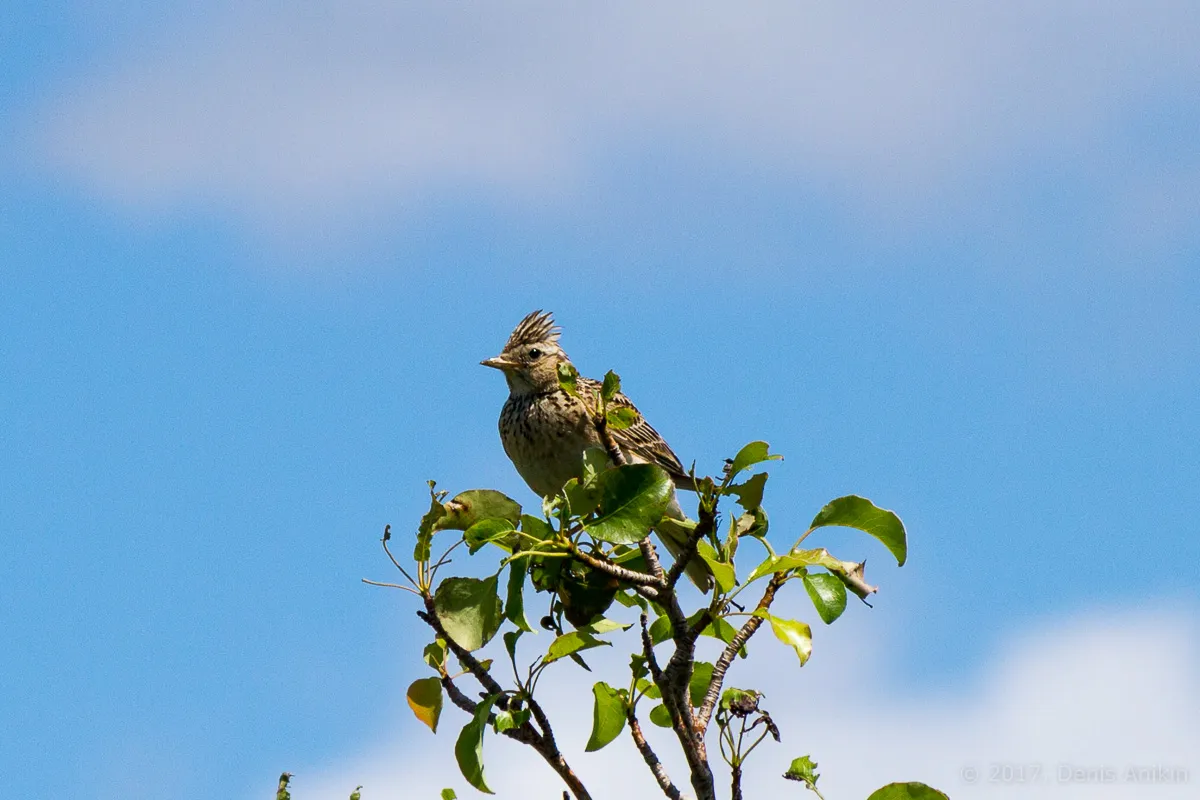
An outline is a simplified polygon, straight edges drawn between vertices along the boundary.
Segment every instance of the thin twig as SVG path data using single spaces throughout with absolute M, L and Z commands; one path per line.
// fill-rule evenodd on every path
M 653 648 L 653 642 L 648 630 L 648 617 L 646 613 L 640 614 L 641 634 L 643 650 L 652 679 L 656 685 L 662 683 L 662 673 L 656 658 Z
M 374 581 L 366 578 L 362 578 L 361 581 L 366 584 L 380 587 L 401 589 L 412 593 L 421 597 L 421 593 L 411 587 L 399 584 Z
M 387 555 L 396 568 L 403 574 L 405 578 L 415 585 L 419 585 L 417 581 L 413 579 L 391 552 L 388 546 L 387 542 L 390 535 L 390 525 L 385 530 L 385 537 L 381 541 L 384 550 Z
M 792 546 L 791 550 L 795 551 L 799 546 L 816 528 L 815 527 L 811 527 L 805 531 Z

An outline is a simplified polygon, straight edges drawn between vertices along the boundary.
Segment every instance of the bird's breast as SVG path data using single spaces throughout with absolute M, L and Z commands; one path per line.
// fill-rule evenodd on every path
M 588 447 L 598 445 L 599 440 L 587 412 L 579 401 L 560 391 L 537 395 L 512 395 L 506 403 L 499 419 L 499 430 L 504 449 L 519 473 L 533 491 L 543 496 L 556 493 L 568 479 L 580 475 L 583 451 Z

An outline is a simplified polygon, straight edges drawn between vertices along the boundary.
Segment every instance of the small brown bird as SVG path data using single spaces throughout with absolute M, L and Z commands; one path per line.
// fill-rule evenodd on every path
M 554 496 L 569 479 L 580 476 L 584 449 L 602 446 L 588 409 L 594 406 L 601 388 L 600 381 L 579 377 L 577 386 L 581 399 L 573 397 L 559 386 L 557 365 L 571 362 L 559 344 L 560 333 L 550 313 L 538 310 L 525 317 L 514 329 L 500 355 L 480 363 L 503 371 L 510 393 L 499 418 L 499 430 L 504 450 L 528 486 L 541 496 Z M 692 481 L 672 449 L 639 412 L 635 423 L 626 429 L 610 431 L 613 439 L 629 463 L 653 463 L 664 469 L 679 488 L 694 489 Z M 677 557 L 686 542 L 689 528 L 680 522 L 687 520 L 674 496 L 666 516 L 655 529 L 671 554 Z M 711 574 L 703 560 L 694 557 L 688 564 L 687 574 L 705 592 L 711 585 Z M 618 392 L 609 405 L 637 410 L 628 397 Z

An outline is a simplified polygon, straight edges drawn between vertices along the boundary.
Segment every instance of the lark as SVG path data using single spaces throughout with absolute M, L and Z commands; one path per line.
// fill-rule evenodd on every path
M 550 313 L 538 310 L 525 317 L 514 329 L 500 355 L 480 363 L 503 371 L 510 392 L 499 419 L 499 431 L 504 450 L 527 485 L 540 496 L 554 496 L 568 480 L 581 475 L 584 450 L 590 447 L 603 447 L 590 414 L 601 389 L 600 381 L 580 377 L 577 384 L 580 398 L 572 397 L 558 383 L 558 365 L 571 362 L 559 343 L 560 332 Z M 610 431 L 613 439 L 629 463 L 653 463 L 664 469 L 678 488 L 694 489 L 691 479 L 670 446 L 639 412 L 635 423 L 626 429 Z M 686 542 L 688 528 L 676 522 L 687 519 L 674 496 L 665 517 L 655 530 L 674 558 L 678 556 Z M 711 574 L 702 560 L 693 558 L 686 571 L 693 582 L 705 592 L 711 585 Z M 637 410 L 628 397 L 618 392 L 609 405 Z

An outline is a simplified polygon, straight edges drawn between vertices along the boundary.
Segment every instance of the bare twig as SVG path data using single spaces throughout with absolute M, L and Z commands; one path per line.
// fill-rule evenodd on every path
M 412 593 L 421 597 L 421 593 L 412 587 L 399 584 L 375 581 L 366 578 L 362 578 L 361 581 L 366 584 L 380 587 L 401 589 Z
M 640 616 L 641 634 L 643 649 L 643 653 L 647 661 L 647 665 L 652 679 L 656 685 L 662 683 L 662 673 L 653 649 L 653 642 L 648 630 L 648 615 L 643 612 Z
M 411 577 L 411 576 L 394 556 L 387 545 L 390 538 L 390 524 L 385 529 L 384 537 L 381 540 L 382 547 L 389 558 L 394 565 L 404 576 L 408 580 L 414 585 L 418 585 L 418 582 Z

